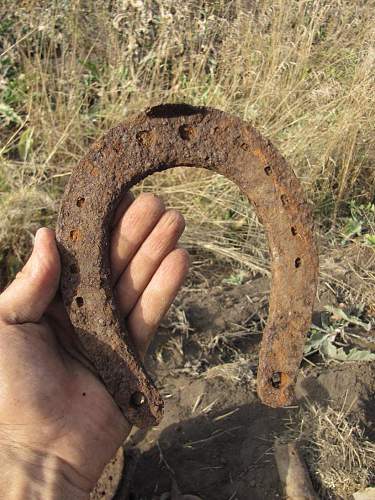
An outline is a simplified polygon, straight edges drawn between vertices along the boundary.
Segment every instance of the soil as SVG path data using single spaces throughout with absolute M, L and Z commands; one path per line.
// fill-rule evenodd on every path
M 139 457 L 131 483 L 129 498 L 133 500 L 162 500 L 182 498 L 170 493 L 174 483 L 183 494 L 196 495 L 205 500 L 258 500 L 283 498 L 273 453 L 274 438 L 286 434 L 291 417 L 296 417 L 300 407 L 308 401 L 341 409 L 346 406 L 360 419 L 370 438 L 374 438 L 375 403 L 372 398 L 375 388 L 375 363 L 318 364 L 313 366 L 305 362 L 300 371 L 296 390 L 297 400 L 293 407 L 273 409 L 260 403 L 256 393 L 256 371 L 260 334 L 267 316 L 269 279 L 258 275 L 248 276 L 243 284 L 231 285 L 222 280 L 233 272 L 229 267 L 213 268 L 209 259 L 198 274 L 192 274 L 152 346 L 148 369 L 157 382 L 166 402 L 165 416 L 160 426 L 146 430 L 135 430 L 125 445 L 125 453 L 137 451 Z M 319 293 L 320 301 L 315 304 L 315 321 L 319 321 L 319 316 L 325 303 L 335 303 L 335 295 L 331 293 Z M 211 276 L 208 282 L 201 275 Z M 117 498 L 127 498 L 124 493 Z

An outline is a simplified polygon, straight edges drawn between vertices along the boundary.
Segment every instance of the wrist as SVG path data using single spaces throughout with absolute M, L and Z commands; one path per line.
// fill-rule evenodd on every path
M 66 500 L 74 498 L 76 500 L 87 500 L 91 489 L 89 481 L 84 478 L 69 465 L 58 457 L 15 445 L 7 446 L 2 445 L 0 447 L 0 461 L 2 465 L 0 479 L 0 497 L 9 500 Z

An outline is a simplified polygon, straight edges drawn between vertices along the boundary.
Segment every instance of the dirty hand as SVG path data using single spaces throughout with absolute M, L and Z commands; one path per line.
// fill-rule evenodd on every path
M 84 357 L 75 346 L 74 333 L 57 292 L 60 273 L 60 261 L 53 231 L 43 228 L 37 232 L 32 255 L 13 283 L 0 296 L 0 461 L 2 465 L 0 481 L 0 498 L 82 499 L 88 497 L 106 463 L 110 460 L 129 432 L 130 427 L 102 383 L 87 367 Z M 150 194 L 142 194 L 134 201 L 130 194 L 124 198 L 115 216 L 111 244 L 111 263 L 114 289 L 127 322 L 128 330 L 142 357 L 160 321 L 170 305 L 182 283 L 188 269 L 188 255 L 184 249 L 175 248 L 184 228 L 184 220 L 178 212 L 165 209 L 161 200 Z

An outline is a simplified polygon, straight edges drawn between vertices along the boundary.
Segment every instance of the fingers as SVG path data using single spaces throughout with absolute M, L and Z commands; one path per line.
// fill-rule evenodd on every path
M 121 312 L 124 316 L 128 316 L 127 323 L 136 347 L 143 356 L 159 323 L 174 299 L 184 279 L 188 269 L 189 258 L 187 252 L 181 249 L 175 249 L 185 226 L 184 220 L 181 214 L 174 210 L 166 210 L 162 201 L 154 195 L 143 193 L 133 203 L 129 197 L 120 204 L 115 219 L 117 223 L 112 235 L 111 250 L 112 277 Z
M 160 322 L 172 303 L 182 284 L 188 271 L 189 263 L 189 256 L 186 250 L 178 248 L 169 253 L 164 259 L 158 268 L 131 312 L 127 320 L 127 325 L 135 346 L 143 358 L 155 332 Z
M 128 205 L 129 200 L 122 202 L 116 214 L 117 216 L 121 213 L 121 209 L 126 210 L 125 215 L 119 221 L 112 234 L 111 245 L 112 282 L 116 283 L 119 277 L 146 238 L 151 232 L 166 209 L 161 199 L 150 193 L 142 193 L 132 204 Z
M 176 246 L 185 226 L 184 219 L 178 211 L 174 210 L 167 210 L 161 217 L 159 221 L 149 235 L 142 244 L 122 274 L 117 283 L 116 292 L 122 314 L 126 316 L 133 308 L 142 293 L 161 264 L 163 260 Z
M 59 281 L 60 273 L 60 259 L 56 244 L 54 232 L 46 228 L 41 228 L 36 233 L 33 251 L 28 261 L 22 270 L 11 284 L 0 296 L 0 319 L 5 322 L 10 324 L 30 322 L 38 322 L 56 293 Z

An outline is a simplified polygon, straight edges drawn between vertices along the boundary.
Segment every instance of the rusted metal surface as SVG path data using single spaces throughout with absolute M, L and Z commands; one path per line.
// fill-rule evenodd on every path
M 116 495 L 118 491 L 122 490 L 122 485 L 126 476 L 128 476 L 128 468 L 129 470 L 128 462 L 131 461 L 131 454 L 126 453 L 126 461 L 124 454 L 124 449 L 121 447 L 113 458 L 106 466 L 96 486 L 89 496 L 89 500 L 110 500 L 114 499 L 119 500 L 125 500 L 125 494 L 121 497 Z
M 73 172 L 65 193 L 58 221 L 57 234 L 63 265 L 61 288 L 64 302 L 78 338 L 99 375 L 128 420 L 139 427 L 153 425 L 161 419 L 163 408 L 163 401 L 142 366 L 129 338 L 112 292 L 109 260 L 110 222 L 119 202 L 126 191 L 150 174 L 177 166 L 204 167 L 222 174 L 239 186 L 253 205 L 266 231 L 270 249 L 272 273 L 269 314 L 261 345 L 258 373 L 258 394 L 265 404 L 276 407 L 290 404 L 293 400 L 293 390 L 302 355 L 306 332 L 309 328 L 317 281 L 317 254 L 313 236 L 313 222 L 299 183 L 290 167 L 276 149 L 251 126 L 237 118 L 215 109 L 193 107 L 186 105 L 162 105 L 150 109 L 136 117 L 112 129 L 92 147 Z

